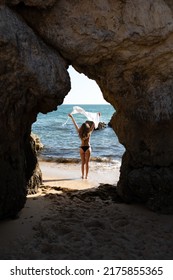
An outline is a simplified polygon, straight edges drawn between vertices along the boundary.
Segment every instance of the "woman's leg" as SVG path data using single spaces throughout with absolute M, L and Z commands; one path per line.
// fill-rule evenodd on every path
M 82 148 L 80 148 L 80 152 L 81 162 L 81 168 L 82 176 L 82 180 L 84 177 L 84 172 L 85 158 L 85 153 Z
M 89 148 L 85 153 L 85 158 L 86 170 L 86 174 L 85 178 L 87 179 L 89 170 L 89 163 L 91 152 L 91 148 Z

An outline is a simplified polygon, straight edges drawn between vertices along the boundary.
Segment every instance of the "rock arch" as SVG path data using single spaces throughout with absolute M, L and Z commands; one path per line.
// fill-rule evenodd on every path
M 120 179 L 118 185 L 118 193 L 128 202 L 132 201 L 145 202 L 153 209 L 167 213 L 173 212 L 173 134 L 172 130 L 173 114 L 173 62 L 172 57 L 173 47 L 173 7 L 170 0 L 143 1 L 135 0 L 128 1 L 116 0 L 90 0 L 86 1 L 54 0 L 45 1 L 41 0 L 4 0 L 0 7 L 0 33 L 1 63 L 0 67 L 1 77 L 0 120 L 1 134 L 0 165 L 1 169 L 0 182 L 2 182 L 0 197 L 0 218 L 17 213 L 24 206 L 26 193 L 26 185 L 32 172 L 28 173 L 28 161 L 26 156 L 30 142 L 29 138 L 31 125 L 35 119 L 38 112 L 47 112 L 53 110 L 62 103 L 70 88 L 70 80 L 66 68 L 71 64 L 78 71 L 95 80 L 101 89 L 105 100 L 114 106 L 117 112 L 112 121 L 113 127 L 126 150 L 122 163 Z

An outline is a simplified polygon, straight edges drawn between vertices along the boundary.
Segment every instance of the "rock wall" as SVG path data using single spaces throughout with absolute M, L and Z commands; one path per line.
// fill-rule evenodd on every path
M 12 57 L 19 57 L 26 62 L 19 65 L 22 69 L 27 63 L 27 83 L 24 77 L 20 78 L 21 96 L 19 92 L 15 105 L 24 108 L 25 104 L 21 104 L 21 97 L 26 96 L 26 88 L 31 91 L 32 105 L 26 107 L 29 112 L 25 126 L 25 132 L 31 124 L 39 111 L 45 112 L 54 109 L 55 105 L 61 104 L 65 95 L 69 89 L 69 82 L 65 69 L 66 65 L 64 60 L 73 65 L 76 70 L 85 74 L 90 78 L 95 80 L 102 90 L 104 98 L 115 107 L 116 113 L 112 122 L 112 126 L 126 150 L 122 161 L 121 174 L 118 186 L 118 191 L 125 201 L 135 201 L 147 203 L 152 209 L 166 213 L 173 211 L 173 182 L 172 178 L 173 158 L 173 134 L 172 130 L 173 120 L 173 81 L 172 77 L 173 69 L 173 6 L 171 0 L 133 0 L 129 1 L 119 0 L 89 0 L 85 1 L 79 0 L 72 1 L 68 0 L 48 1 L 34 0 L 14 1 L 4 1 L 9 7 L 8 11 L 11 15 L 0 21 L 5 23 L 4 28 L 1 34 L 8 34 L 6 24 L 10 27 L 10 34 L 14 35 L 7 39 L 8 45 L 12 44 L 10 51 L 11 55 L 8 59 L 11 70 L 17 62 L 13 63 Z M 30 47 L 26 45 L 32 33 L 34 40 L 42 51 L 34 52 L 33 47 L 34 56 L 38 55 L 41 61 L 41 68 L 36 57 L 34 57 L 31 64 L 28 52 Z M 49 66 L 45 63 L 48 68 L 47 75 L 44 75 L 42 67 L 47 58 L 47 49 L 52 58 L 53 76 Z M 19 34 L 23 31 L 22 36 L 15 37 L 17 24 L 10 25 L 11 17 L 23 24 Z M 63 80 L 56 82 L 56 77 L 62 78 L 58 69 L 58 76 L 55 69 L 57 64 L 54 57 L 58 60 L 58 65 L 63 73 Z M 58 97 L 54 98 L 52 93 L 56 91 L 58 83 L 60 84 Z M 42 84 L 46 87 L 42 91 L 39 81 L 46 76 L 46 80 Z M 2 72 L 6 74 L 6 60 Z M 16 80 L 11 82 L 11 86 L 16 85 Z M 36 85 L 33 93 L 33 85 L 36 79 Z M 8 96 L 9 94 L 3 90 L 3 95 Z M 0 12 L 8 9 L 3 7 Z M 45 92 L 44 102 L 41 101 Z M 61 59 L 57 53 L 61 53 Z M 41 71 L 37 71 L 39 67 Z
M 57 105 L 62 103 L 65 96 L 68 92 L 70 88 L 70 80 L 66 69 L 67 65 L 66 61 L 54 50 L 46 45 L 23 20 L 20 15 L 3 5 L 0 5 L 0 73 L 0 162 L 0 180 L 1 184 L 0 199 L 0 218 L 10 216 L 14 216 L 24 205 L 26 198 L 27 185 L 35 171 L 37 161 L 31 151 L 31 143 L 30 139 L 31 125 L 36 119 L 38 111 L 45 113 L 55 109 Z

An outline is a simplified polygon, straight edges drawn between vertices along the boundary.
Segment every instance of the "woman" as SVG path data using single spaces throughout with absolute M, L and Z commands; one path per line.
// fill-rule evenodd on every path
M 93 121 L 91 126 L 86 122 L 82 124 L 80 128 L 78 126 L 76 122 L 71 114 L 67 115 L 72 119 L 74 125 L 81 140 L 80 152 L 81 162 L 82 179 L 84 179 L 84 172 L 85 174 L 85 179 L 87 179 L 89 170 L 89 162 L 91 153 L 90 138 L 91 134 L 94 129 L 94 125 Z M 86 166 L 86 171 L 85 169 Z

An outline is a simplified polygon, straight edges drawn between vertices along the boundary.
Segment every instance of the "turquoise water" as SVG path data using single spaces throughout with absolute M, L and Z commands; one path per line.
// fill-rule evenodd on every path
M 69 119 L 66 125 L 63 125 L 67 119 L 69 114 L 73 109 L 73 105 L 60 105 L 57 110 L 47 114 L 39 114 L 36 121 L 32 127 L 32 131 L 39 136 L 44 146 L 44 148 L 41 153 L 41 157 L 45 159 L 55 160 L 59 160 L 59 162 L 66 160 L 71 161 L 79 160 L 80 156 L 79 155 L 80 140 L 72 123 L 71 119 Z M 102 130 L 97 130 L 92 133 L 91 139 L 92 153 L 91 160 L 96 161 L 110 161 L 108 162 L 120 161 L 124 152 L 124 147 L 120 144 L 116 135 L 112 128 L 108 127 Z M 100 121 L 108 124 L 114 112 L 114 108 L 110 105 L 78 105 L 87 111 L 92 112 L 101 112 L 101 117 Z M 86 120 L 85 116 L 79 114 L 74 115 L 75 119 L 79 126 Z

